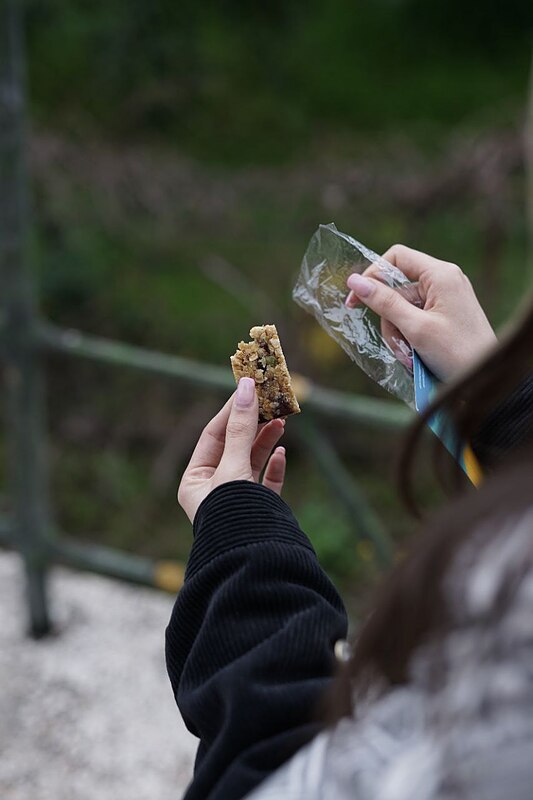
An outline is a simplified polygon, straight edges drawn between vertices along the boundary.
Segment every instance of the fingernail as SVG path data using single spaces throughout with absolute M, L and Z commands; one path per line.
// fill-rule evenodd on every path
M 243 408 L 249 407 L 253 402 L 255 395 L 255 381 L 251 378 L 244 377 L 239 380 L 237 388 L 235 401 L 237 406 Z
M 348 277 L 347 282 L 348 287 L 354 291 L 359 298 L 369 297 L 371 295 L 375 288 L 374 282 L 357 274 L 353 274 Z
M 280 446 L 275 449 L 276 454 L 277 453 L 279 453 L 285 455 L 286 452 L 285 447 L 281 446 Z
M 355 307 L 358 303 L 358 298 L 354 291 L 350 291 L 345 301 L 345 305 L 349 308 L 351 308 Z

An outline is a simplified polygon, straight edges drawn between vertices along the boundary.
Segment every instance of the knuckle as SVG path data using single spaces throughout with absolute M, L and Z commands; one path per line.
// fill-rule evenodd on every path
M 429 343 L 438 341 L 440 335 L 434 320 L 425 315 L 423 318 L 417 317 L 416 321 L 414 321 L 409 331 L 409 338 L 412 345 L 416 347 L 422 343 L 426 345 Z
M 394 290 L 384 291 L 381 305 L 381 311 L 385 317 L 389 316 L 393 314 L 398 305 L 398 296 Z
M 251 426 L 250 421 L 243 419 L 236 418 L 229 420 L 226 431 L 226 435 L 231 438 L 240 438 L 248 434 L 250 430 Z
M 464 289 L 473 291 L 473 286 L 471 281 L 469 277 L 463 272 L 461 272 L 460 279 L 461 283 L 461 287 L 464 291 Z
M 411 324 L 408 331 L 406 331 L 410 344 L 415 347 L 428 338 L 428 323 L 424 320 L 418 320 Z
M 373 263 L 364 270 L 361 275 L 365 277 L 372 277 L 379 278 L 381 271 L 381 267 L 378 265 Z
M 391 257 L 396 261 L 401 261 L 405 255 L 408 249 L 404 244 L 397 242 L 391 246 L 387 252 L 386 256 Z
M 464 275 L 462 270 L 456 263 L 450 262 L 446 262 L 447 268 L 447 272 L 450 279 L 456 280 L 463 279 Z
M 212 439 L 216 443 L 223 443 L 224 439 L 224 435 L 217 430 L 210 421 L 203 429 L 201 434 L 201 438 Z

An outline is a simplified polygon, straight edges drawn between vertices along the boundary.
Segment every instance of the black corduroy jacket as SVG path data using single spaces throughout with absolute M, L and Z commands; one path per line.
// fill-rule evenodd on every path
M 167 666 L 177 704 L 190 731 L 200 739 L 193 781 L 186 795 L 187 800 L 237 800 L 257 785 L 318 732 L 316 705 L 332 676 L 334 642 L 346 636 L 348 619 L 339 595 L 318 562 L 314 550 L 284 501 L 270 489 L 245 481 L 237 481 L 219 486 L 202 502 L 194 521 L 194 541 L 187 567 L 184 586 L 178 595 L 166 635 Z

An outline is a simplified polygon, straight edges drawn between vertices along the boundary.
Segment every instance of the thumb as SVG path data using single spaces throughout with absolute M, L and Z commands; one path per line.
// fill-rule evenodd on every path
M 237 477 L 242 473 L 251 473 L 251 449 L 257 433 L 258 419 L 258 402 L 255 387 L 255 380 L 245 377 L 240 379 L 234 396 L 231 410 L 226 429 L 224 451 L 220 463 L 220 470 L 231 480 L 233 476 Z
M 378 280 L 362 276 L 358 274 L 351 274 L 347 280 L 348 287 L 353 291 L 362 302 L 381 317 L 395 325 L 410 343 L 414 344 L 413 340 L 416 336 L 416 332 L 424 315 L 424 311 L 410 303 L 401 293 Z

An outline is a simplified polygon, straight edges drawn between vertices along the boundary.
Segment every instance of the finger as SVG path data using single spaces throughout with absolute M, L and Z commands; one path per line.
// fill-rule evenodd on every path
M 441 269 L 447 265 L 447 262 L 442 261 L 422 252 L 400 244 L 395 244 L 383 254 L 383 258 L 397 268 L 412 281 L 418 281 L 423 273 L 429 270 Z
M 364 304 L 383 318 L 387 320 L 397 327 L 408 341 L 412 342 L 423 319 L 424 311 L 413 305 L 398 292 L 375 279 L 353 274 L 347 280 L 348 287 L 355 292 Z
M 394 288 L 402 294 L 413 304 L 423 308 L 424 303 L 420 293 L 420 287 L 418 282 L 418 278 L 407 274 L 400 270 L 405 276 L 416 282 L 404 283 L 401 285 L 397 285 L 397 281 L 394 281 Z M 392 276 L 386 273 L 381 264 L 374 262 L 367 267 L 361 274 L 363 277 L 374 278 L 390 285 Z M 355 292 L 351 291 L 346 298 L 345 305 L 350 308 L 354 308 L 362 302 Z M 436 264 L 445 265 L 447 262 L 439 262 L 433 258 Z M 428 261 L 431 257 L 427 256 Z M 428 267 L 426 263 L 426 272 Z M 398 245 L 394 247 L 402 247 Z
M 271 421 L 260 431 L 255 440 L 252 448 L 251 457 L 251 461 L 252 473 L 255 481 L 259 481 L 259 476 L 265 465 L 274 447 L 284 433 L 285 421 L 281 419 L 276 419 Z
M 382 317 L 381 320 L 381 333 L 384 340 L 401 364 L 412 371 L 412 350 L 396 325 Z M 346 301 L 347 306 L 353 308 L 361 302 L 355 293 L 351 291 Z M 411 302 L 413 302 L 407 293 L 400 290 L 408 286 L 395 290 L 398 291 Z M 365 270 L 364 276 L 369 273 Z M 416 288 L 414 284 L 409 286 Z
M 251 449 L 257 433 L 258 407 L 258 402 L 255 385 L 253 378 L 243 377 L 239 381 L 227 423 L 226 430 L 224 449 L 220 462 L 221 469 L 228 468 L 228 472 L 232 474 L 240 471 L 249 472 L 251 467 Z
M 412 372 L 412 349 L 397 327 L 382 317 L 381 322 L 381 331 L 383 338 L 388 345 L 399 362 Z
M 352 289 L 348 294 L 347 299 L 346 297 L 345 303 L 346 307 L 350 308 L 354 308 L 362 302 Z
M 263 485 L 281 495 L 284 481 L 286 466 L 286 456 L 284 447 L 277 447 L 268 462 L 263 479 Z
M 370 277 L 379 280 L 383 280 L 383 270 L 382 266 L 376 263 L 372 263 L 361 273 L 352 273 L 355 274 L 360 274 L 365 277 Z M 349 293 L 345 301 L 345 305 L 349 308 L 355 308 L 363 302 L 352 289 Z
M 189 462 L 189 468 L 194 468 L 200 466 L 217 467 L 222 456 L 225 440 L 226 427 L 229 417 L 235 392 L 228 400 L 223 407 L 211 421 L 204 428 Z
M 424 302 L 420 294 L 419 288 L 419 284 L 407 283 L 401 286 L 392 287 L 410 302 L 419 307 L 424 307 Z M 345 301 L 345 305 L 349 308 L 355 308 L 363 302 L 360 299 L 353 290 L 349 292 Z M 364 277 L 374 277 L 379 280 L 380 278 L 379 273 L 371 274 L 370 269 L 361 274 Z

